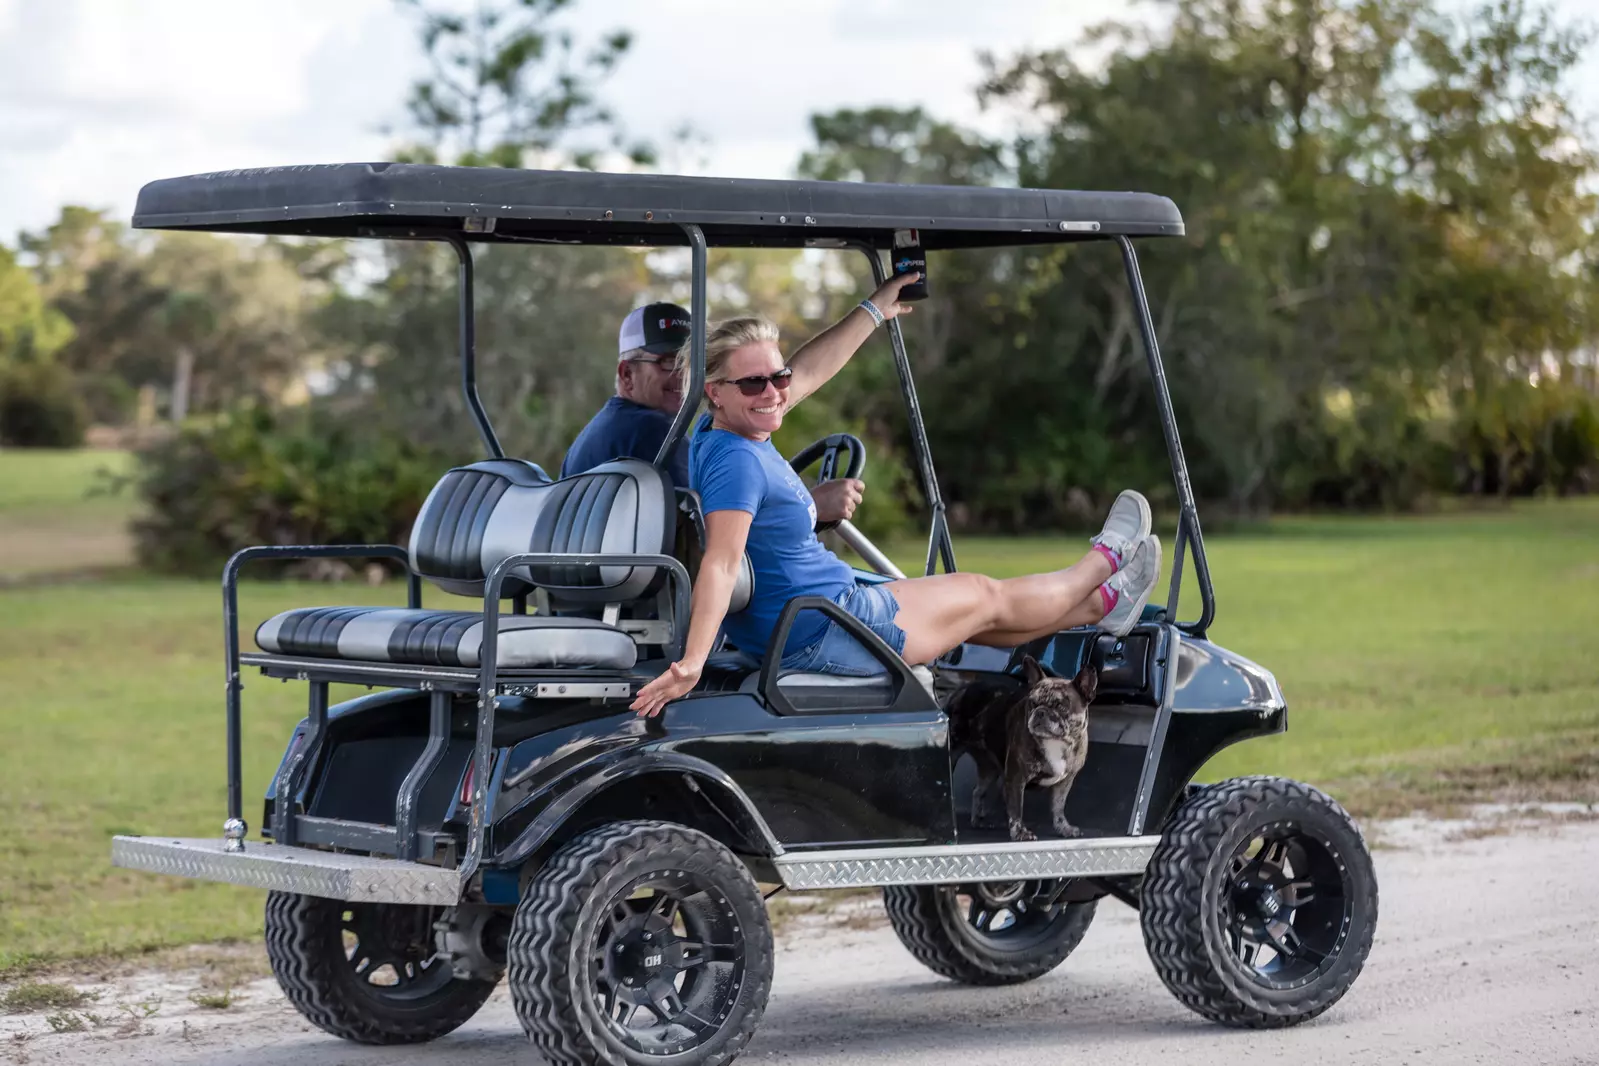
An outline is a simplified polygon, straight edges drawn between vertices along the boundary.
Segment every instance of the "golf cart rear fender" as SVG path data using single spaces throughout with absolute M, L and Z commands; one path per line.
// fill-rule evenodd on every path
M 411 709 L 421 722 L 421 735 L 425 735 L 429 698 L 427 694 L 409 690 L 384 690 L 369 693 L 328 706 L 328 734 L 332 737 L 337 731 L 334 724 L 348 722 L 356 715 L 382 714 L 385 725 L 393 721 L 406 704 L 416 704 Z M 303 717 L 291 732 L 277 766 L 269 779 L 265 793 L 264 827 L 270 827 L 271 814 L 276 795 L 276 782 L 280 771 L 302 741 L 310 721 Z M 300 799 L 312 794 L 320 779 L 330 746 L 325 736 L 319 763 L 306 768 L 301 780 Z M 413 732 L 410 728 L 394 728 L 395 733 Z
M 567 839 L 591 825 L 627 817 L 650 817 L 665 804 L 673 811 L 670 820 L 680 821 L 706 832 L 741 854 L 771 858 L 784 851 L 749 796 L 725 771 L 702 759 L 672 751 L 633 748 L 600 755 L 552 782 L 496 825 L 496 837 L 504 838 L 515 822 L 523 827 L 503 850 L 493 854 L 492 865 L 503 868 L 520 866 L 547 845 Z
M 1183 796 L 1184 790 L 1215 754 L 1240 741 L 1286 732 L 1288 705 L 1272 672 L 1245 658 L 1203 639 L 1183 636 L 1173 696 L 1173 710 L 1153 785 L 1146 823 L 1149 832 L 1156 832 Z

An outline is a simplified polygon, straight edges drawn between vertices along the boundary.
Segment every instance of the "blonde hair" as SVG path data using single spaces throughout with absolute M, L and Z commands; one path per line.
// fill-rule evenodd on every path
M 707 336 L 705 378 L 707 383 L 720 381 L 731 353 L 747 345 L 757 343 L 779 343 L 780 333 L 777 324 L 762 316 L 743 316 L 722 321 L 713 325 Z M 688 391 L 690 370 L 687 357 L 682 366 L 683 390 Z M 688 356 L 688 347 L 684 348 L 684 355 Z

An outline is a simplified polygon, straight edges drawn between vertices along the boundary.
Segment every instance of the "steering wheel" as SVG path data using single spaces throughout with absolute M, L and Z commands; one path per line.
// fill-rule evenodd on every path
M 818 483 L 840 477 L 849 478 L 859 478 L 864 469 L 866 458 L 865 446 L 859 438 L 847 433 L 837 433 L 818 440 L 807 446 L 788 460 L 796 473 L 802 473 L 820 459 L 821 465 L 818 475 Z M 838 526 L 838 521 L 818 522 L 816 532 L 823 532 Z M 848 463 L 843 472 L 839 473 L 839 455 L 840 451 L 847 451 L 849 455 Z

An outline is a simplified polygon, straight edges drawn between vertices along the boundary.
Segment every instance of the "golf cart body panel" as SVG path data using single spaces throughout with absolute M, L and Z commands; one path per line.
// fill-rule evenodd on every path
M 686 245 L 682 225 L 699 226 L 710 246 L 822 247 L 862 241 L 886 249 L 895 229 L 917 229 L 927 249 L 1053 242 L 1109 236 L 1181 236 L 1183 218 L 1169 198 L 1143 193 L 748 179 L 452 167 L 420 164 L 352 163 L 228 171 L 154 181 L 140 191 L 132 223 L 138 228 L 189 229 L 343 237 L 407 237 L 415 231 L 449 229 L 486 243 L 543 240 L 656 245 Z

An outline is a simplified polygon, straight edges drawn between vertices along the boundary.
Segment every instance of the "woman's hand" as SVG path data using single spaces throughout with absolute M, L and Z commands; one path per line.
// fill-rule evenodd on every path
M 692 666 L 683 661 L 673 663 L 661 674 L 642 688 L 631 705 L 640 717 L 653 717 L 661 712 L 666 704 L 690 692 L 700 680 L 703 666 Z
M 920 271 L 892 277 L 883 283 L 869 298 L 886 320 L 890 320 L 902 314 L 910 314 L 914 309 L 913 305 L 899 300 L 899 295 L 903 288 L 921 278 Z
M 810 493 L 816 506 L 818 523 L 833 522 L 850 519 L 862 500 L 865 484 L 859 479 L 841 478 L 822 482 L 811 488 Z

